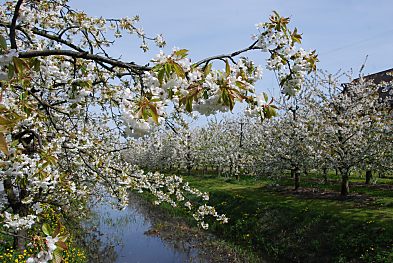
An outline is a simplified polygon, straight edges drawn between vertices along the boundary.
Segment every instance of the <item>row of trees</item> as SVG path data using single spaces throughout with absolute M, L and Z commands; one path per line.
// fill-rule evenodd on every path
M 241 174 L 268 175 L 279 174 L 289 170 L 294 180 L 295 189 L 299 188 L 300 174 L 313 170 L 319 171 L 326 182 L 328 171 L 334 170 L 341 175 L 341 195 L 349 194 L 349 177 L 352 171 L 359 170 L 366 171 L 366 183 L 369 183 L 373 172 L 386 173 L 393 170 L 393 120 L 390 106 L 387 101 L 381 101 L 378 91 L 383 86 L 392 85 L 388 83 L 382 83 L 378 86 L 373 83 L 362 79 L 341 86 L 339 78 L 321 72 L 306 82 L 299 95 L 292 99 L 282 98 L 278 103 L 281 110 L 280 116 L 264 122 L 248 116 L 224 119 L 220 121 L 210 121 L 206 127 L 193 129 L 178 129 L 174 132 L 166 130 L 158 130 L 153 140 L 145 140 L 133 142 L 147 144 L 143 147 L 139 147 L 140 152 L 131 152 L 131 161 L 150 169 L 172 170 L 177 167 L 181 169 L 216 169 L 217 173 L 226 172 L 237 177 Z

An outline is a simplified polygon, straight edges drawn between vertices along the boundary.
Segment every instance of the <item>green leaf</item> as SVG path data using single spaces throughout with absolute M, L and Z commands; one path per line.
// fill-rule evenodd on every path
M 59 241 L 60 239 L 63 243 L 64 242 L 68 239 L 68 235 L 62 235 L 60 236 L 59 237 Z
M 61 228 L 61 224 L 59 223 L 58 223 L 56 228 L 54 232 L 52 233 L 52 237 L 55 238 L 60 232 Z M 49 162 L 45 163 L 46 164 Z
M 229 103 L 230 111 L 232 111 L 234 107 L 235 104 L 234 99 L 231 95 L 228 96 L 229 100 Z
M 228 77 L 229 76 L 231 72 L 230 67 L 228 60 L 225 61 L 226 65 L 226 76 Z
M 8 79 L 12 79 L 14 75 L 15 71 L 14 65 L 10 64 L 9 63 L 8 70 Z
M 165 70 L 163 67 L 158 71 L 158 78 L 160 85 L 161 86 L 162 86 L 164 78 Z
M 190 97 L 186 99 L 186 111 L 188 112 L 192 112 L 192 103 L 193 99 L 194 98 Z
M 2 50 L 6 50 L 7 48 L 7 43 L 5 38 L 1 35 L 0 36 L 0 49 Z
M 0 125 L 3 126 L 9 126 L 13 124 L 13 120 L 12 122 L 10 119 L 0 116 Z
M 184 79 L 186 77 L 185 73 L 183 69 L 179 64 L 175 63 L 173 63 L 173 66 L 175 71 L 177 75 L 178 76 Z
M 51 230 L 50 226 L 46 223 L 45 222 L 42 226 L 42 231 L 43 231 L 45 235 L 50 236 L 52 231 Z
M 8 112 L 8 110 L 6 106 L 2 104 L 0 104 L 0 112 L 4 113 L 7 112 Z
M 35 71 L 38 72 L 40 69 L 40 64 L 41 64 L 39 59 L 37 58 L 31 58 L 29 62 L 30 68 L 31 68 Z
M 13 60 L 15 68 L 15 71 L 19 74 L 23 72 L 24 72 L 24 70 L 29 68 L 28 64 L 22 59 L 18 58 L 19 57 L 14 57 Z
M 181 49 L 179 50 L 178 50 L 173 53 L 174 55 L 179 57 L 184 58 L 188 55 L 188 50 L 186 49 Z
M 171 65 L 167 63 L 165 64 L 164 65 L 165 72 L 167 77 L 170 77 L 172 72 L 172 65 Z
M 212 64 L 213 63 L 209 63 L 204 69 L 204 75 L 206 76 L 211 72 Z
M 268 95 L 264 92 L 263 91 L 263 95 L 266 102 L 268 101 Z
M 66 243 L 60 240 L 57 242 L 56 243 L 57 248 L 58 247 L 62 250 L 67 250 L 67 246 Z
M 157 109 L 154 104 L 150 103 L 149 102 L 149 107 L 151 112 L 151 116 L 153 120 L 157 125 L 158 123 L 158 116 L 159 118 L 158 114 Z
M 295 28 L 293 32 L 291 37 L 293 42 L 296 42 L 300 44 L 301 42 L 302 37 L 301 34 L 300 35 L 297 31 L 297 28 Z
M 203 98 L 205 99 L 209 99 L 207 98 L 209 97 L 208 94 L 207 90 L 204 90 L 203 94 Z
M 272 107 L 268 106 L 270 107 L 265 108 L 264 111 L 265 117 L 269 119 L 273 117 L 277 116 L 277 114 L 276 110 Z
M 0 149 L 7 157 L 9 154 L 8 147 L 5 137 L 3 133 L 0 133 Z
M 56 263 L 60 263 L 62 262 L 63 254 L 62 250 L 58 249 L 55 249 L 53 252 L 53 261 L 51 262 Z

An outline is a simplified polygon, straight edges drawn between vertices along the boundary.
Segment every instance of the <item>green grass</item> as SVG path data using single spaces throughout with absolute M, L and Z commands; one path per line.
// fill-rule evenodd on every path
M 368 186 L 361 185 L 362 179 L 354 179 L 359 183 L 351 188 L 351 194 L 362 197 L 368 197 L 366 201 L 351 198 L 343 200 L 337 198 L 323 199 L 313 195 L 309 196 L 295 193 L 290 189 L 278 191 L 270 185 L 291 186 L 293 181 L 288 177 L 272 179 L 243 178 L 239 181 L 222 177 L 194 175 L 184 177 L 193 186 L 201 190 L 210 192 L 211 198 L 210 202 L 219 212 L 227 214 L 230 219 L 229 225 L 213 224 L 212 230 L 221 237 L 252 250 L 261 255 L 269 255 L 273 262 L 393 262 L 393 191 L 388 189 L 380 189 L 374 185 Z M 324 185 L 316 174 L 308 177 L 302 177 L 301 185 L 305 188 L 313 188 L 331 192 L 339 190 L 339 182 L 331 181 Z M 385 179 L 377 183 L 391 184 L 393 180 Z M 338 179 L 332 176 L 328 179 Z

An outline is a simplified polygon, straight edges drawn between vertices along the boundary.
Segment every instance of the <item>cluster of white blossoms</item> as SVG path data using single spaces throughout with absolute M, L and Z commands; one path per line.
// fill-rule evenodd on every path
M 58 248 L 56 244 L 59 240 L 59 238 L 58 236 L 54 237 L 47 235 L 45 239 L 45 243 L 47 247 L 47 250 L 40 251 L 35 257 L 29 257 L 26 261 L 26 263 L 45 263 L 49 262 L 54 259 L 53 252 Z
M 188 182 L 183 182 L 182 177 L 175 175 L 168 176 L 157 172 L 154 173 L 150 172 L 146 173 L 141 170 L 137 170 L 133 175 L 138 181 L 138 187 L 135 189 L 142 193 L 146 189 L 158 199 L 153 204 L 158 205 L 164 202 L 171 204 L 173 207 L 177 207 L 179 203 L 183 203 L 183 206 L 191 210 L 196 209 L 194 218 L 198 221 L 202 221 L 207 216 L 212 216 L 225 224 L 228 220 L 224 214 L 218 214 L 213 207 L 204 204 L 200 205 L 196 202 L 194 206 L 188 198 L 190 196 L 199 197 L 204 202 L 209 200 L 209 196 L 207 192 L 202 192 L 195 188 L 189 186 Z
M 11 214 L 7 212 L 4 212 L 3 217 L 4 215 L 4 226 L 13 230 L 30 229 L 35 222 L 37 217 L 37 216 L 34 215 L 20 216 L 17 214 Z
M 224 215 L 219 215 L 216 211 L 214 207 L 206 205 L 202 205 L 204 206 L 199 206 L 199 207 L 196 213 L 193 214 L 194 219 L 198 221 L 199 221 L 200 226 L 204 229 L 206 229 L 209 227 L 208 223 L 204 222 L 203 219 L 208 215 L 210 215 L 216 218 L 216 220 L 221 222 L 223 223 L 227 223 L 229 219 Z
M 261 67 L 244 58 L 240 59 L 237 63 L 231 66 L 227 61 L 225 70 L 215 70 L 211 69 L 212 65 L 208 64 L 205 68 L 194 67 L 189 58 L 186 57 L 187 51 L 185 50 L 174 49 L 172 55 L 166 55 L 161 51 L 153 61 L 155 65 L 152 72 L 145 72 L 141 82 L 131 89 L 125 89 L 122 98 L 122 112 L 124 121 L 136 135 L 145 135 L 153 126 L 154 122 L 160 123 L 165 116 L 170 102 L 179 112 L 197 112 L 203 115 L 210 115 L 219 112 L 226 112 L 232 109 L 236 101 L 246 101 L 250 103 L 256 98 L 252 96 L 255 91 L 254 83 L 261 78 L 262 74 Z M 259 106 L 256 102 L 255 106 Z M 158 121 L 154 121 L 155 117 Z
M 296 47 L 295 42 L 300 43 L 301 36 L 296 29 L 292 32 L 287 29 L 288 18 L 282 18 L 275 12 L 270 19 L 277 21 L 276 27 L 271 24 L 273 23 L 260 23 L 256 25 L 257 29 L 260 31 L 260 35 L 254 35 L 253 38 L 256 42 L 256 46 L 265 52 L 269 51 L 273 54 L 271 56 L 267 61 L 266 69 L 277 71 L 280 84 L 282 88 L 282 93 L 289 96 L 294 96 L 301 88 L 307 74 L 315 69 L 315 62 L 317 61 L 315 51 L 305 51 L 304 49 Z

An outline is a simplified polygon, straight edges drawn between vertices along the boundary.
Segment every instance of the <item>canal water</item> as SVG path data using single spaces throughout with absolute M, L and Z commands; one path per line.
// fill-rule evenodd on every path
M 132 197 L 129 206 L 125 209 L 120 211 L 112 207 L 106 203 L 96 203 L 92 208 L 94 216 L 86 225 L 87 229 L 92 229 L 91 234 L 86 242 L 93 252 L 90 259 L 91 262 L 99 263 L 103 262 L 108 263 L 163 263 L 198 262 L 204 262 L 198 258 L 198 251 L 188 246 L 181 246 L 173 244 L 169 241 L 164 241 L 158 236 L 148 235 L 149 231 L 152 227 L 154 214 L 148 208 L 144 207 L 144 201 L 137 196 Z

